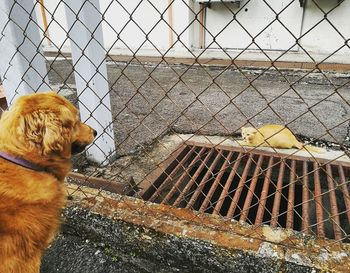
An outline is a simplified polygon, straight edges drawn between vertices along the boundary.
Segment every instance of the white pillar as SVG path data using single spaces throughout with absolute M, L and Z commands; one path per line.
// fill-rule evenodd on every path
M 0 74 L 3 82 L 4 92 L 9 104 L 11 104 L 16 96 L 41 91 L 46 91 L 50 90 L 45 63 L 45 58 L 41 49 L 41 43 L 34 5 L 32 0 L 24 0 L 20 1 L 10 0 L 0 0 Z
M 88 158 L 101 164 L 106 164 L 111 160 L 115 153 L 115 146 L 109 90 L 107 79 L 107 70 L 105 62 L 105 53 L 101 23 L 103 18 L 100 12 L 99 0 L 91 0 L 87 1 L 81 0 L 66 0 L 66 13 L 69 33 L 67 34 L 70 39 L 73 64 L 80 109 L 81 119 L 99 132 L 94 144 L 87 150 Z

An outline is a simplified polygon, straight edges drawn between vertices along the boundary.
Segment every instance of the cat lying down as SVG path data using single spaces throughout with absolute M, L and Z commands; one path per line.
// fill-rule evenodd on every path
M 266 147 L 287 149 L 294 148 L 306 150 L 312 152 L 323 153 L 326 151 L 323 149 L 308 145 L 305 145 L 297 140 L 293 133 L 289 129 L 282 125 L 265 125 L 257 129 L 250 127 L 241 127 L 243 141 L 238 141 L 239 144 L 243 146 L 251 146 L 256 147 L 261 146 Z

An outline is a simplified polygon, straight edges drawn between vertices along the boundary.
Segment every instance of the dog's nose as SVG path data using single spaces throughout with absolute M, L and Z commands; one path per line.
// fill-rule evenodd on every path
M 93 129 L 93 134 L 95 138 L 97 135 L 97 131 Z

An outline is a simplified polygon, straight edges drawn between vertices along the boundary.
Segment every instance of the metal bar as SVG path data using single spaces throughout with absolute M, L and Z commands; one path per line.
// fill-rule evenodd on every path
M 236 161 L 232 169 L 226 182 L 223 190 L 214 209 L 213 213 L 214 215 L 218 215 L 221 209 L 223 203 L 228 194 L 228 191 L 234 178 L 237 173 L 237 170 L 243 157 L 243 152 L 239 153 L 236 159 Z
M 265 178 L 263 188 L 261 193 L 261 197 L 259 201 L 259 205 L 255 223 L 256 225 L 260 225 L 262 223 L 265 209 L 266 201 L 267 201 L 268 189 L 269 187 L 272 170 L 273 161 L 273 157 L 270 157 L 268 165 L 268 169 Z
M 217 175 L 212 186 L 204 200 L 199 210 L 200 212 L 204 212 L 206 210 L 209 203 L 220 182 L 222 177 L 230 162 L 233 156 L 234 152 L 230 151 L 226 159 L 220 169 L 220 170 Z
M 72 178 L 67 182 L 72 182 L 76 184 L 86 186 L 88 187 L 100 189 L 120 194 L 125 194 L 137 188 L 137 186 L 132 187 L 129 183 L 123 183 L 120 181 L 113 181 L 101 178 L 91 176 L 87 176 L 83 175 L 83 174 L 70 172 L 68 175 L 68 178 Z
M 178 148 L 170 154 L 168 158 L 167 158 L 162 162 L 138 184 L 140 191 L 136 194 L 143 199 L 148 200 L 153 193 L 153 191 L 156 186 L 162 183 L 158 183 L 165 179 L 164 176 L 166 174 L 176 167 L 178 162 L 189 152 L 191 146 L 180 144 Z
M 181 176 L 177 181 L 169 192 L 162 201 L 161 203 L 163 204 L 168 203 L 168 202 L 173 195 L 179 188 L 183 180 L 189 173 L 189 172 L 201 157 L 203 154 L 207 149 L 204 146 L 199 152 L 196 157 L 192 160 L 190 164 L 186 169 Z
M 253 197 L 256 186 L 259 176 L 261 172 L 261 167 L 264 157 L 265 156 L 260 155 L 257 162 L 256 167 L 254 171 L 253 177 L 249 188 L 247 196 L 245 200 L 243 208 L 241 213 L 240 220 L 241 221 L 246 221 Z
M 294 214 L 294 210 L 295 192 L 296 172 L 296 162 L 297 161 L 293 160 L 291 162 L 290 179 L 288 195 L 288 204 L 287 213 L 286 228 L 289 229 L 293 229 L 294 219 L 293 220 Z
M 315 192 L 314 199 L 316 207 L 316 218 L 317 224 L 316 222 L 317 230 L 317 235 L 324 238 L 325 234 L 324 227 L 324 216 L 322 204 L 322 194 L 320 182 L 319 169 L 318 165 L 315 161 L 313 165 L 314 171 L 314 182 Z
M 332 165 L 328 164 L 326 166 L 327 174 L 327 178 L 329 193 L 330 204 L 331 214 L 331 218 L 333 226 L 334 233 L 334 237 L 337 241 L 343 238 L 343 235 L 340 226 L 339 212 L 335 193 L 334 183 L 331 166 Z
M 316 154 L 309 158 L 305 158 L 304 156 L 300 156 L 293 154 L 294 155 L 280 153 L 264 150 L 257 149 L 256 147 L 251 147 L 245 146 L 244 148 L 225 145 L 221 145 L 206 143 L 202 143 L 194 141 L 186 141 L 187 146 L 188 145 L 195 145 L 199 147 L 216 148 L 223 149 L 227 151 L 241 152 L 246 153 L 250 153 L 272 157 L 279 157 L 282 159 L 291 159 L 310 162 L 315 162 L 316 158 L 318 163 L 322 164 L 326 164 L 330 162 L 330 160 L 329 159 L 319 158 Z M 341 158 L 337 159 L 337 163 L 341 164 L 345 167 L 350 167 L 350 163 L 345 161 L 341 161 L 340 159 Z
M 211 174 L 212 176 L 215 169 L 215 168 L 219 161 L 222 157 L 222 151 L 219 151 L 213 162 L 210 166 L 206 172 L 206 173 L 200 182 L 197 188 L 193 194 L 191 198 L 186 207 L 187 208 L 192 208 L 200 193 L 202 192 L 205 185 L 207 183 L 210 176 Z
M 347 213 L 348 222 L 350 225 L 350 197 L 347 185 L 348 182 L 346 182 L 345 174 L 344 173 L 343 166 L 341 165 L 339 165 L 338 168 L 340 180 L 340 182 L 342 186 L 342 190 L 345 204 Z
M 165 172 L 164 170 L 162 173 L 167 175 L 165 179 L 162 183 L 152 195 L 148 200 L 148 201 L 152 202 L 162 193 L 165 188 L 167 188 L 172 181 L 174 176 L 176 175 L 181 168 L 185 168 L 184 166 L 185 164 L 193 153 L 197 147 L 193 146 L 192 147 L 181 160 L 177 163 L 175 168 L 174 168 L 168 176 Z M 179 159 L 175 158 L 175 161 Z M 185 145 L 184 148 L 186 147 Z
M 310 231 L 309 226 L 309 196 L 308 177 L 308 166 L 306 161 L 304 161 L 303 164 L 303 178 L 302 201 L 302 231 L 307 234 L 309 234 Z
M 194 183 L 196 183 L 198 177 L 205 167 L 207 167 L 207 164 L 210 158 L 214 152 L 214 149 L 211 149 L 204 159 L 200 164 L 194 175 L 191 177 L 187 184 L 173 204 L 174 206 L 178 206 L 183 199 L 184 201 L 184 198 L 188 191 L 190 190 Z
M 276 187 L 276 191 L 275 193 L 273 207 L 272 211 L 272 215 L 270 224 L 272 227 L 276 227 L 278 222 L 279 213 L 281 200 L 282 192 L 283 181 L 285 168 L 285 163 L 282 159 L 280 162 L 280 165 L 278 179 Z
M 232 218 L 236 209 L 242 191 L 249 171 L 253 156 L 254 155 L 250 154 L 247 162 L 244 169 L 239 183 L 237 187 L 229 209 L 227 213 L 227 217 L 230 218 Z
M 154 201 L 174 179 L 175 174 L 181 175 L 161 203 L 171 203 L 175 206 L 184 206 L 188 209 L 197 209 L 202 212 L 206 211 L 214 195 L 220 194 L 212 213 L 216 215 L 222 211 L 222 207 L 226 201 L 231 201 L 226 216 L 230 218 L 234 217 L 240 200 L 242 199 L 243 187 L 247 185 L 247 179 L 254 156 L 258 155 L 257 160 L 249 185 L 248 191 L 239 215 L 239 221 L 247 221 L 252 204 L 263 163 L 266 157 L 265 153 L 254 152 L 246 154 L 241 151 L 232 163 L 231 162 L 236 154 L 234 150 L 228 151 L 228 156 L 224 159 L 222 149 L 212 148 L 208 149 L 208 145 L 201 145 L 202 148 L 195 157 L 193 155 L 197 146 L 185 146 L 189 150 L 184 150 L 181 156 L 177 155 L 171 162 L 175 162 L 174 168 L 162 168 L 169 171 L 158 172 L 158 178 L 163 174 L 162 183 L 157 183 L 155 192 L 151 191 L 152 196 L 147 200 Z M 294 212 L 297 176 L 298 163 L 295 158 L 291 160 L 289 181 L 284 181 L 286 164 L 283 158 L 270 156 L 259 200 L 258 207 L 254 224 L 259 225 L 263 223 L 265 214 L 267 211 L 266 207 L 273 168 L 279 164 L 279 170 L 275 193 L 273 192 L 274 197 L 271 215 L 270 226 L 275 227 L 279 224 L 279 219 L 284 183 L 288 184 L 288 190 L 286 216 L 286 228 L 293 229 L 294 225 Z M 316 207 L 316 223 L 312 223 L 317 230 L 318 237 L 325 237 L 324 209 L 319 169 L 319 163 L 313 162 L 314 187 L 314 200 Z M 302 175 L 301 179 L 303 184 L 302 193 L 302 217 L 301 228 L 304 233 L 311 233 L 309 214 L 310 206 L 309 179 L 309 159 L 302 161 L 301 169 Z M 332 165 L 328 164 L 323 168 L 327 175 L 330 200 L 331 217 L 333 221 L 334 236 L 336 240 L 341 240 L 344 236 L 341 229 L 340 220 L 335 191 L 336 187 L 332 172 Z M 350 203 L 349 192 L 346 185 L 345 169 L 338 164 L 340 181 L 347 211 L 347 216 L 350 220 Z M 232 184 L 236 175 L 241 175 L 237 172 L 244 156 L 248 156 L 248 160 L 244 160 L 244 167 L 237 186 Z M 223 184 L 221 194 L 218 189 L 225 171 L 233 163 L 227 179 Z M 191 157 L 194 157 L 183 173 L 178 174 Z M 201 196 L 202 204 L 197 202 L 205 187 L 207 195 Z M 275 158 L 282 160 L 274 165 Z M 233 194 L 232 200 L 228 200 L 231 194 L 231 187 Z M 209 188 L 207 184 L 208 180 L 212 181 Z M 221 168 L 218 172 L 214 174 L 216 168 Z M 195 173 L 189 178 L 190 172 Z M 183 201 L 189 201 L 185 205 Z

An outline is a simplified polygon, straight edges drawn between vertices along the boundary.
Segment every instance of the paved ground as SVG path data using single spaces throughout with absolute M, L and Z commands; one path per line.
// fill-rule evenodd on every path
M 172 133 L 194 133 L 200 135 L 220 135 L 231 136 L 239 133 L 241 127 L 250 123 L 257 126 L 269 123 L 287 124 L 297 134 L 348 145 L 347 139 L 350 108 L 349 99 L 350 75 L 335 73 L 315 73 L 307 75 L 306 71 L 265 71 L 257 69 L 245 69 L 241 71 L 231 68 L 226 70 L 222 67 L 206 67 L 179 65 L 162 65 L 132 63 L 128 65 L 124 62 L 108 62 L 108 73 L 111 95 L 115 134 L 118 155 L 129 154 L 153 141 L 163 135 Z M 69 61 L 55 61 L 51 66 L 49 78 L 53 86 L 74 87 L 74 81 Z

